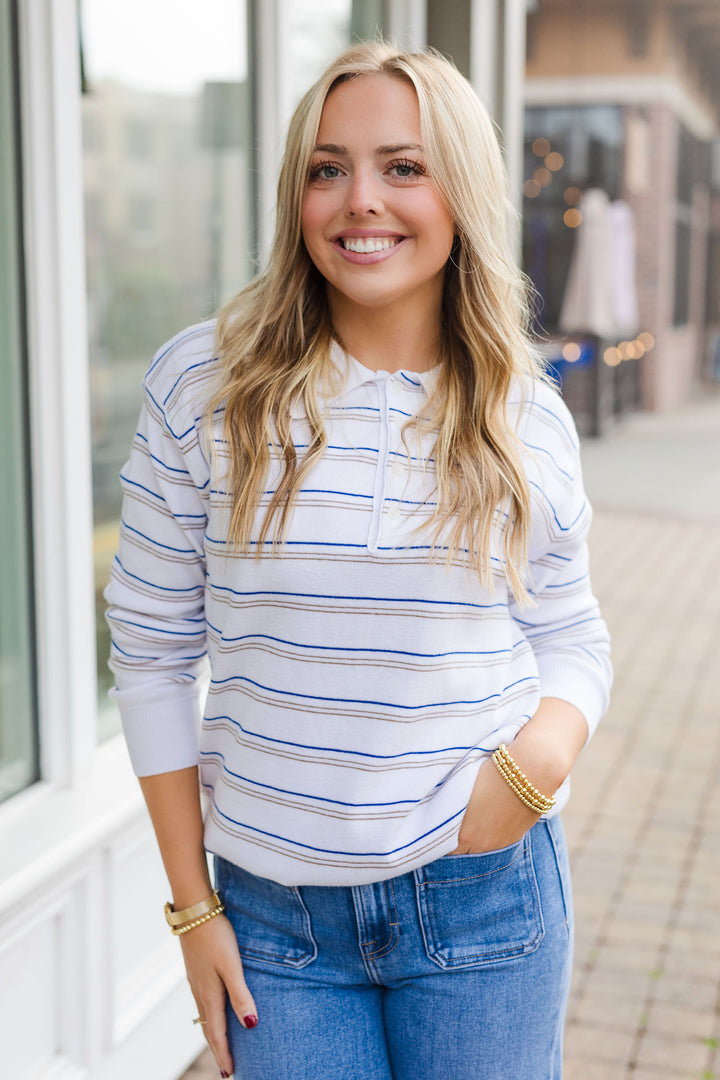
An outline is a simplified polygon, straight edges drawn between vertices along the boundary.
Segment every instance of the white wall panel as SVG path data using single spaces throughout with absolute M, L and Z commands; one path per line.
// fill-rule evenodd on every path
M 85 953 L 82 931 L 86 912 L 83 884 L 76 879 L 65 889 L 53 889 L 26 906 L 4 927 L 0 944 L 0 984 L 4 988 L 0 1030 L 2 1076 L 15 1080 L 26 1080 L 80 1077 L 87 1074 L 83 1059 L 83 1032 L 87 1018 L 86 1006 Z
M 3 1070 L 7 1077 L 22 1077 L 42 1074 L 53 1059 L 61 1042 L 57 988 L 60 982 L 59 945 L 59 917 L 53 918 L 33 927 L 22 926 L 22 932 L 6 941 L 0 953 L 0 983 L 5 989 L 3 995 L 3 1027 L 13 1034 L 13 1038 L 3 1046 Z
M 110 940 L 110 970 L 112 974 L 113 1012 L 113 1044 L 121 1043 L 148 1015 L 174 986 L 183 984 L 184 976 L 179 943 L 170 933 L 163 916 L 163 905 L 170 895 L 155 840 L 145 827 L 122 838 L 110 850 L 107 860 L 107 889 L 109 924 L 113 928 Z

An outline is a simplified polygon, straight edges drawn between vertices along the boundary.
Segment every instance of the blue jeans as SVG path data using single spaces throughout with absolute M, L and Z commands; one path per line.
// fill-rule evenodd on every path
M 253 875 L 217 857 L 216 878 L 239 942 L 248 985 L 258 1006 L 259 1026 L 246 1031 L 228 1008 L 228 1029 L 237 1080 L 556 1080 L 561 1080 L 563 1022 L 571 972 L 572 908 L 566 851 L 559 818 L 538 822 L 518 844 L 479 855 L 445 856 L 412 872 L 374 884 L 350 887 L 284 886 Z

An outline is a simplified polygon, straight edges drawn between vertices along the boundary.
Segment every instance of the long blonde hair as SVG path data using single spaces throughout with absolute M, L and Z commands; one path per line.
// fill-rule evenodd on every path
M 363 42 L 344 51 L 304 96 L 291 119 L 279 182 L 275 236 L 266 270 L 218 312 L 217 347 L 222 363 L 222 383 L 209 405 L 209 413 L 222 406 L 228 458 L 226 481 L 232 499 L 227 540 L 238 550 L 249 550 L 250 534 L 270 467 L 270 444 L 274 444 L 285 467 L 263 517 L 256 552 L 260 551 L 274 523 L 273 542 L 280 545 L 285 535 L 290 510 L 305 478 L 327 446 L 319 381 L 330 372 L 330 347 L 334 337 L 326 301 L 325 282 L 309 258 L 301 234 L 302 208 L 323 105 L 333 86 L 349 78 L 383 74 L 408 81 L 417 93 L 424 149 L 430 176 L 447 204 L 457 235 L 445 272 L 441 333 L 442 375 L 426 416 L 410 420 L 406 427 L 426 427 L 435 431 L 436 510 L 430 520 L 433 552 L 444 551 L 448 559 L 462 557 L 475 567 L 482 581 L 492 586 L 491 551 L 494 535 L 501 536 L 507 582 L 518 600 L 528 602 L 525 578 L 531 501 L 517 438 L 505 414 L 510 387 L 541 376 L 540 365 L 529 338 L 527 285 L 513 258 L 509 241 L 510 211 L 505 170 L 492 123 L 470 84 L 449 61 L 433 50 L 404 54 L 385 42 Z M 300 399 L 311 431 L 307 450 L 299 461 L 291 434 L 291 404 Z

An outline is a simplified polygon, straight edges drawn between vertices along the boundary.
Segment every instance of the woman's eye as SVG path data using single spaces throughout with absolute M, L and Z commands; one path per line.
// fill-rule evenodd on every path
M 312 168 L 310 175 L 311 180 L 331 180 L 337 178 L 340 174 L 340 170 L 338 166 L 331 163 L 320 163 Z
M 401 161 L 392 162 L 389 167 L 390 171 L 394 173 L 395 177 L 399 179 L 411 179 L 423 175 L 425 171 L 424 167 L 418 162 L 405 160 Z

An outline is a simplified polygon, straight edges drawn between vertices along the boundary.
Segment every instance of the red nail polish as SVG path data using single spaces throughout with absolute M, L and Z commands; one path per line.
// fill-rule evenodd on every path
M 220 1077 L 224 1080 L 229 1080 L 230 1074 L 226 1073 L 223 1069 L 220 1072 Z
M 249 1014 L 243 1017 L 243 1022 L 246 1028 L 249 1029 L 254 1028 L 258 1022 L 258 1017 L 254 1014 Z

